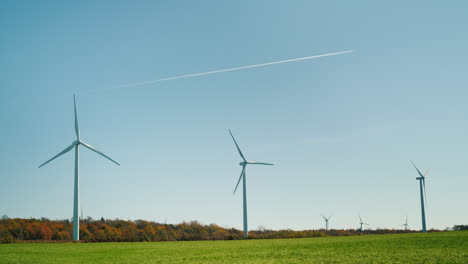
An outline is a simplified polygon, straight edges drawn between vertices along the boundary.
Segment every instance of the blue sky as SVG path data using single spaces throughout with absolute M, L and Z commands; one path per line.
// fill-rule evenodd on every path
M 0 213 L 15 217 L 33 217 L 64 218 L 72 216 L 73 182 L 73 152 L 69 153 L 40 169 L 36 167 L 74 141 L 72 93 L 76 93 L 82 139 L 122 163 L 119 167 L 85 149 L 81 150 L 80 163 L 81 201 L 85 215 L 100 218 L 144 219 L 172 223 L 193 220 L 242 229 L 242 194 L 231 195 L 241 169 L 237 152 L 227 130 L 231 129 L 248 159 L 276 163 L 271 167 L 250 167 L 247 172 L 249 227 L 306 229 L 324 227 L 320 214 L 333 214 L 331 228 L 357 228 L 359 212 L 372 227 L 398 228 L 408 215 L 410 228 L 420 228 L 419 188 L 410 158 L 423 170 L 432 168 L 427 180 L 427 220 L 429 228 L 442 228 L 468 222 L 467 200 L 467 103 L 467 5 L 464 1 L 430 4 L 424 1 L 136 1 L 3 1 L 0 10 L 0 111 L 2 147 L 0 154 Z M 272 66 L 171 81 L 134 88 L 109 89 L 123 84 L 345 50 L 350 49 L 355 53 Z

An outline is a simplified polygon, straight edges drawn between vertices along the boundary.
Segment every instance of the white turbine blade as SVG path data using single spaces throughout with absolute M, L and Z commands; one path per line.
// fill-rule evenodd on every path
M 322 215 L 322 216 L 326 222 L 327 219 L 328 220 L 325 216 Z
M 248 164 L 259 165 L 274 165 L 274 164 L 259 162 L 254 161 L 251 161 L 247 162 Z
M 99 151 L 90 145 L 82 142 L 79 143 L 81 144 L 89 149 L 106 158 L 116 164 L 120 166 L 120 164 L 109 157 L 103 153 Z
M 236 186 L 233 192 L 233 196 L 234 195 L 238 187 L 242 177 L 244 176 L 245 170 L 245 165 L 244 165 L 239 178 Z
M 74 147 L 76 146 L 77 142 L 73 142 L 72 144 L 56 155 L 39 166 L 39 168 L 40 168 L 53 160 L 62 155 L 68 152 Z
M 425 177 L 423 175 L 415 165 L 413 161 L 411 161 L 411 162 L 421 177 Z
M 424 172 L 424 176 L 425 178 L 428 173 L 429 173 L 430 169 L 431 168 L 427 169 L 425 173 Z
M 237 143 L 231 131 L 229 129 L 229 132 L 236 146 L 241 157 L 245 162 L 246 160 Z
M 74 109 L 75 125 L 75 131 L 77 138 L 78 141 L 80 138 L 78 122 L 77 113 L 75 97 L 75 95 L 73 95 L 74 105 Z

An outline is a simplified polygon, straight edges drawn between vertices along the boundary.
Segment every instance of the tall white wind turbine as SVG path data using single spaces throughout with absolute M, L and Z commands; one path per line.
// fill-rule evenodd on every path
M 363 221 L 360 215 L 359 214 L 360 224 L 359 222 L 360 226 L 359 231 L 362 232 L 363 230 L 363 225 L 370 225 L 368 224 L 363 222 Z
M 332 216 L 330 215 L 328 218 L 322 215 L 322 217 L 323 217 L 326 224 L 326 230 L 328 230 L 328 225 L 329 221 Z
M 72 142 L 72 144 L 56 155 L 39 166 L 40 168 L 53 160 L 75 148 L 75 156 L 74 193 L 73 221 L 73 240 L 78 241 L 79 239 L 79 165 L 78 167 L 79 159 L 79 146 L 81 145 L 93 151 L 109 160 L 118 165 L 121 165 L 103 153 L 99 151 L 90 145 L 81 141 L 80 136 L 78 124 L 76 105 L 75 96 L 73 96 L 74 104 L 75 129 L 76 136 L 76 140 Z
M 244 234 L 244 238 L 248 238 L 248 233 L 247 212 L 247 207 L 246 186 L 246 167 L 248 164 L 257 165 L 274 165 L 274 164 L 252 161 L 247 161 L 240 149 L 231 131 L 229 129 L 229 132 L 243 161 L 238 164 L 242 166 L 242 170 L 236 186 L 233 193 L 234 195 L 236 191 L 241 180 L 242 178 L 243 182 L 243 220 Z
M 420 176 L 415 179 L 419 180 L 420 190 L 421 207 L 422 223 L 422 232 L 426 232 L 426 221 L 425 210 L 425 206 L 427 206 L 426 194 L 425 183 L 425 178 L 429 171 L 429 169 L 423 174 L 422 174 L 412 161 L 411 162 L 417 171 Z
M 407 231 L 409 227 L 408 222 L 408 217 L 406 217 L 405 224 L 401 225 L 405 227 L 405 231 Z

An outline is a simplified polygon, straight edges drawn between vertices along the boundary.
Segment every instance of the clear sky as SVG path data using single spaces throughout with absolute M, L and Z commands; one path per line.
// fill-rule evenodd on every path
M 410 228 L 420 228 L 419 186 L 410 159 L 423 170 L 431 168 L 427 181 L 427 220 L 429 229 L 468 223 L 468 150 L 467 97 L 468 21 L 466 0 L 430 4 L 425 1 L 3 1 L 0 7 L 0 135 L 3 141 L 0 153 L 0 213 L 15 217 L 43 217 L 62 219 L 72 216 L 73 194 L 73 151 L 40 169 L 39 165 L 66 147 L 74 140 L 72 95 L 76 92 L 81 138 L 121 163 L 120 168 L 85 148 L 80 151 L 81 201 L 85 216 L 128 219 L 143 219 L 173 223 L 192 220 L 242 229 L 242 192 L 232 195 L 240 170 L 240 158 L 228 133 L 231 128 L 248 159 L 274 163 L 276 166 L 248 167 L 247 174 L 249 227 L 306 229 L 324 227 L 320 214 L 333 214 L 331 228 L 357 228 L 359 212 L 371 228 L 399 228 L 408 215 Z M 170 81 L 135 88 L 108 89 L 119 85 L 193 73 L 341 51 L 353 49 L 353 53 L 318 59 Z

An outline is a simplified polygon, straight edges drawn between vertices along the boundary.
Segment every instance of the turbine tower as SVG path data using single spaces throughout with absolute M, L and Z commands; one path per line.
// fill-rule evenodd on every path
M 405 231 L 407 231 L 409 227 L 408 222 L 408 217 L 406 217 L 405 224 L 401 225 L 405 227 Z
M 229 132 L 243 161 L 238 164 L 242 166 L 242 170 L 236 186 L 234 190 L 233 195 L 234 195 L 238 187 L 241 180 L 242 178 L 243 182 L 243 220 L 244 234 L 244 238 L 248 238 L 248 233 L 247 212 L 247 206 L 246 185 L 246 167 L 248 164 L 257 165 L 274 165 L 274 164 L 252 161 L 247 161 L 240 149 L 231 131 L 229 129 Z
M 78 124 L 75 96 L 73 96 L 74 104 L 75 130 L 76 136 L 76 140 L 72 142 L 72 144 L 56 155 L 39 166 L 40 168 L 53 160 L 75 148 L 75 158 L 74 181 L 74 196 L 73 219 L 73 241 L 79 241 L 79 168 L 78 164 L 79 158 L 79 146 L 81 145 L 93 151 L 109 160 L 118 165 L 120 164 L 96 149 L 90 145 L 81 141 L 80 136 Z
M 362 232 L 363 230 L 363 225 L 370 225 L 368 224 L 363 222 L 363 221 L 360 215 L 359 214 L 360 224 L 359 222 L 360 226 L 359 231 Z
M 322 217 L 323 217 L 326 224 L 326 230 L 328 230 L 328 224 L 330 217 L 331 219 L 331 214 L 328 218 L 322 215 Z
M 426 232 L 426 224 L 425 209 L 425 205 L 427 205 L 426 196 L 425 182 L 425 178 L 429 171 L 429 169 L 423 174 L 425 175 L 422 174 L 412 161 L 411 162 L 417 171 L 420 176 L 421 177 L 417 177 L 416 180 L 419 180 L 420 190 L 421 207 L 422 223 L 422 232 Z

